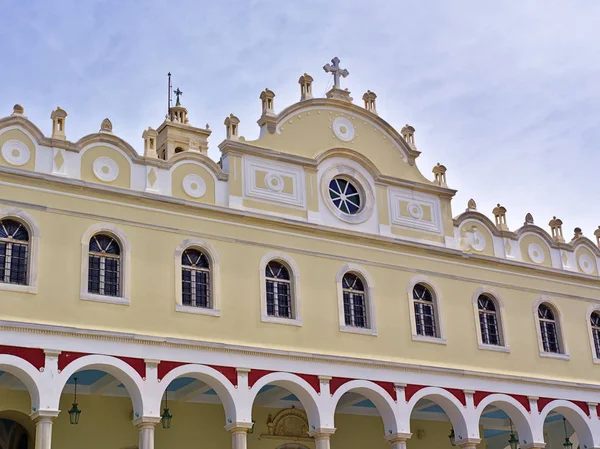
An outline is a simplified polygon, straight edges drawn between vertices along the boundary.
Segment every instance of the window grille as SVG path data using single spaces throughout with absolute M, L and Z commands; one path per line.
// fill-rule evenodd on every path
M 210 267 L 210 263 L 208 258 L 202 251 L 190 248 L 184 251 L 182 255 L 182 304 L 188 306 L 206 308 L 211 308 Z
M 413 289 L 413 299 L 417 335 L 433 337 L 438 337 L 437 331 L 434 300 L 431 292 L 428 288 L 421 284 L 416 284 Z
M 272 261 L 267 264 L 265 271 L 266 283 L 266 295 L 267 315 L 270 316 L 284 318 L 293 318 L 291 294 L 291 283 L 289 271 L 284 265 L 276 261 Z
M 340 210 L 343 213 L 349 215 L 355 215 L 359 213 L 361 209 L 361 197 L 359 191 L 355 185 L 347 179 L 340 177 L 336 177 L 329 182 L 329 196 L 336 208 Z
M 9 219 L 0 220 L 0 282 L 13 284 L 26 285 L 28 281 L 29 235 L 29 233 L 23 224 L 17 221 Z
M 345 323 L 347 326 L 351 326 L 363 328 L 368 328 L 367 312 L 366 307 L 366 300 L 364 284 L 360 277 L 352 273 L 346 273 L 342 280 L 343 301 L 344 309 Z
M 495 301 L 491 298 L 485 295 L 480 295 L 478 299 L 479 321 L 481 332 L 482 344 L 501 346 L 502 345 L 500 337 L 498 316 Z
M 600 313 L 596 312 L 592 313 L 590 321 L 592 331 L 596 357 L 600 359 Z
M 97 234 L 90 239 L 89 250 L 88 283 L 88 292 L 106 296 L 120 296 L 121 292 L 121 251 L 120 246 L 114 238 L 105 234 Z
M 554 313 L 550 307 L 544 304 L 541 304 L 538 309 L 538 316 L 539 320 L 541 337 L 544 351 L 551 353 L 561 353 L 561 348 L 560 348 L 557 324 Z

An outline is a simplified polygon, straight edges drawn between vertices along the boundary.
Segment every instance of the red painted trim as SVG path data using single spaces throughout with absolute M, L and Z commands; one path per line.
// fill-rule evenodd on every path
M 59 355 L 58 362 L 58 369 L 62 371 L 66 367 L 72 362 L 80 358 L 91 354 L 85 353 L 64 351 Z M 110 357 L 114 357 L 121 360 L 126 363 L 130 366 L 144 379 L 146 375 L 146 367 L 145 363 L 143 359 L 127 357 L 117 356 L 109 356 Z M 101 354 L 92 354 L 94 355 L 103 355 Z
M 420 390 L 427 387 L 420 385 L 407 385 L 405 388 L 405 394 L 406 402 L 409 402 L 412 397 L 415 394 Z
M 162 380 L 169 372 L 178 367 L 187 364 L 183 362 L 160 361 L 158 365 L 157 372 L 158 380 Z
M 116 356 L 116 357 L 129 365 L 145 380 L 146 374 L 146 364 L 143 359 L 127 357 Z
M 80 353 L 78 352 L 62 351 L 58 358 L 58 369 L 61 371 L 73 361 L 84 356 L 89 355 L 88 353 Z
M 237 387 L 238 383 L 238 377 L 236 368 L 232 367 L 219 366 L 211 365 L 206 365 L 218 371 L 222 374 L 230 381 L 232 385 Z
M 252 369 L 249 374 L 248 377 L 249 387 L 253 387 L 256 382 L 261 378 L 271 373 L 272 373 L 272 371 L 262 370 Z
M 445 390 L 449 392 L 453 395 L 461 402 L 463 406 L 466 406 L 466 397 L 464 391 L 460 389 L 449 388 L 445 388 Z
M 343 385 L 353 380 L 354 379 L 338 377 L 333 377 L 330 381 L 330 392 L 332 396 L 342 385 Z
M 554 400 L 555 399 L 551 398 L 540 397 L 537 401 L 538 408 L 538 412 L 541 412 L 546 405 Z
M 473 396 L 474 404 L 475 407 L 478 407 L 482 400 L 488 396 L 495 393 L 483 391 L 476 391 Z
M 590 417 L 590 411 L 589 407 L 587 403 L 583 401 L 570 401 L 572 402 L 581 408 L 582 410 L 586 415 L 586 416 Z
M 510 396 L 520 403 L 522 405 L 523 405 L 528 412 L 531 412 L 531 405 L 528 397 L 524 395 L 521 395 L 511 394 L 508 396 Z
M 45 355 L 43 350 L 38 348 L 33 348 L 19 347 L 0 345 L 0 354 L 12 355 L 20 358 L 25 360 L 35 367 L 38 370 L 45 366 Z
M 384 389 L 391 397 L 394 401 L 397 401 L 396 389 L 394 383 L 390 382 L 378 381 L 374 381 L 374 383 L 378 385 Z
M 317 393 L 320 393 L 320 382 L 318 376 L 314 375 L 298 373 L 293 373 L 304 380 L 310 384 L 314 389 Z
M 596 406 L 596 414 L 599 419 L 600 417 L 600 406 Z

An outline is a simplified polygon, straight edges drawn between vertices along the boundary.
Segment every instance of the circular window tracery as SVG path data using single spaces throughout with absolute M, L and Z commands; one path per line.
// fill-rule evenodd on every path
M 360 191 L 354 183 L 345 177 L 334 177 L 329 184 L 329 196 L 335 207 L 344 214 L 351 215 L 356 215 L 362 210 L 362 200 Z

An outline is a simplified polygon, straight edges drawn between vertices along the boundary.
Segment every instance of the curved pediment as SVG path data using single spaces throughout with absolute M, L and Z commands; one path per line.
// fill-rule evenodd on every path
M 335 148 L 344 148 L 363 155 L 372 162 L 379 172 L 388 176 L 423 183 L 433 184 L 430 180 L 423 176 L 416 166 L 415 160 L 420 153 L 401 136 L 389 123 L 365 109 L 344 101 L 329 99 L 311 99 L 290 106 L 277 115 L 274 132 L 263 132 L 257 140 L 248 143 L 252 145 L 273 150 L 290 155 L 311 158 Z
M 87 135 L 78 140 L 75 144 L 80 152 L 94 144 L 108 144 L 113 145 L 123 151 L 132 161 L 141 162 L 142 158 L 130 144 L 121 138 L 111 133 L 105 133 L 101 132 Z

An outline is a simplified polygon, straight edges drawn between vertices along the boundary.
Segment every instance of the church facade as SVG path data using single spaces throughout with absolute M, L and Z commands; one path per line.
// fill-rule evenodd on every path
M 450 204 L 456 192 L 448 185 L 446 167 L 438 163 L 427 177 L 416 167 L 420 151 L 413 126 L 396 129 L 377 114 L 377 94 L 367 90 L 359 107 L 340 83 L 348 75 L 336 57 L 324 68 L 335 80 L 325 99 L 312 97 L 313 78 L 306 73 L 299 78 L 300 101 L 276 113 L 274 92 L 266 88 L 260 95 L 259 138 L 251 141 L 238 134 L 240 119 L 232 114 L 225 119 L 226 135 L 218 163 L 207 156 L 210 127 L 194 127 L 178 95 L 161 126 L 143 131 L 143 156 L 113 132 L 111 121 L 105 118 L 98 132 L 69 141 L 67 112 L 59 107 L 51 113 L 52 133 L 46 137 L 18 104 L 0 125 L 0 449 L 201 447 L 247 449 L 407 448 L 600 448 L 600 228 L 590 240 L 577 227 L 572 237 L 563 232 L 562 220 L 552 217 L 546 231 L 528 214 L 519 230 L 507 228 L 506 208 L 499 204 L 487 218 L 472 200 L 463 207 Z

